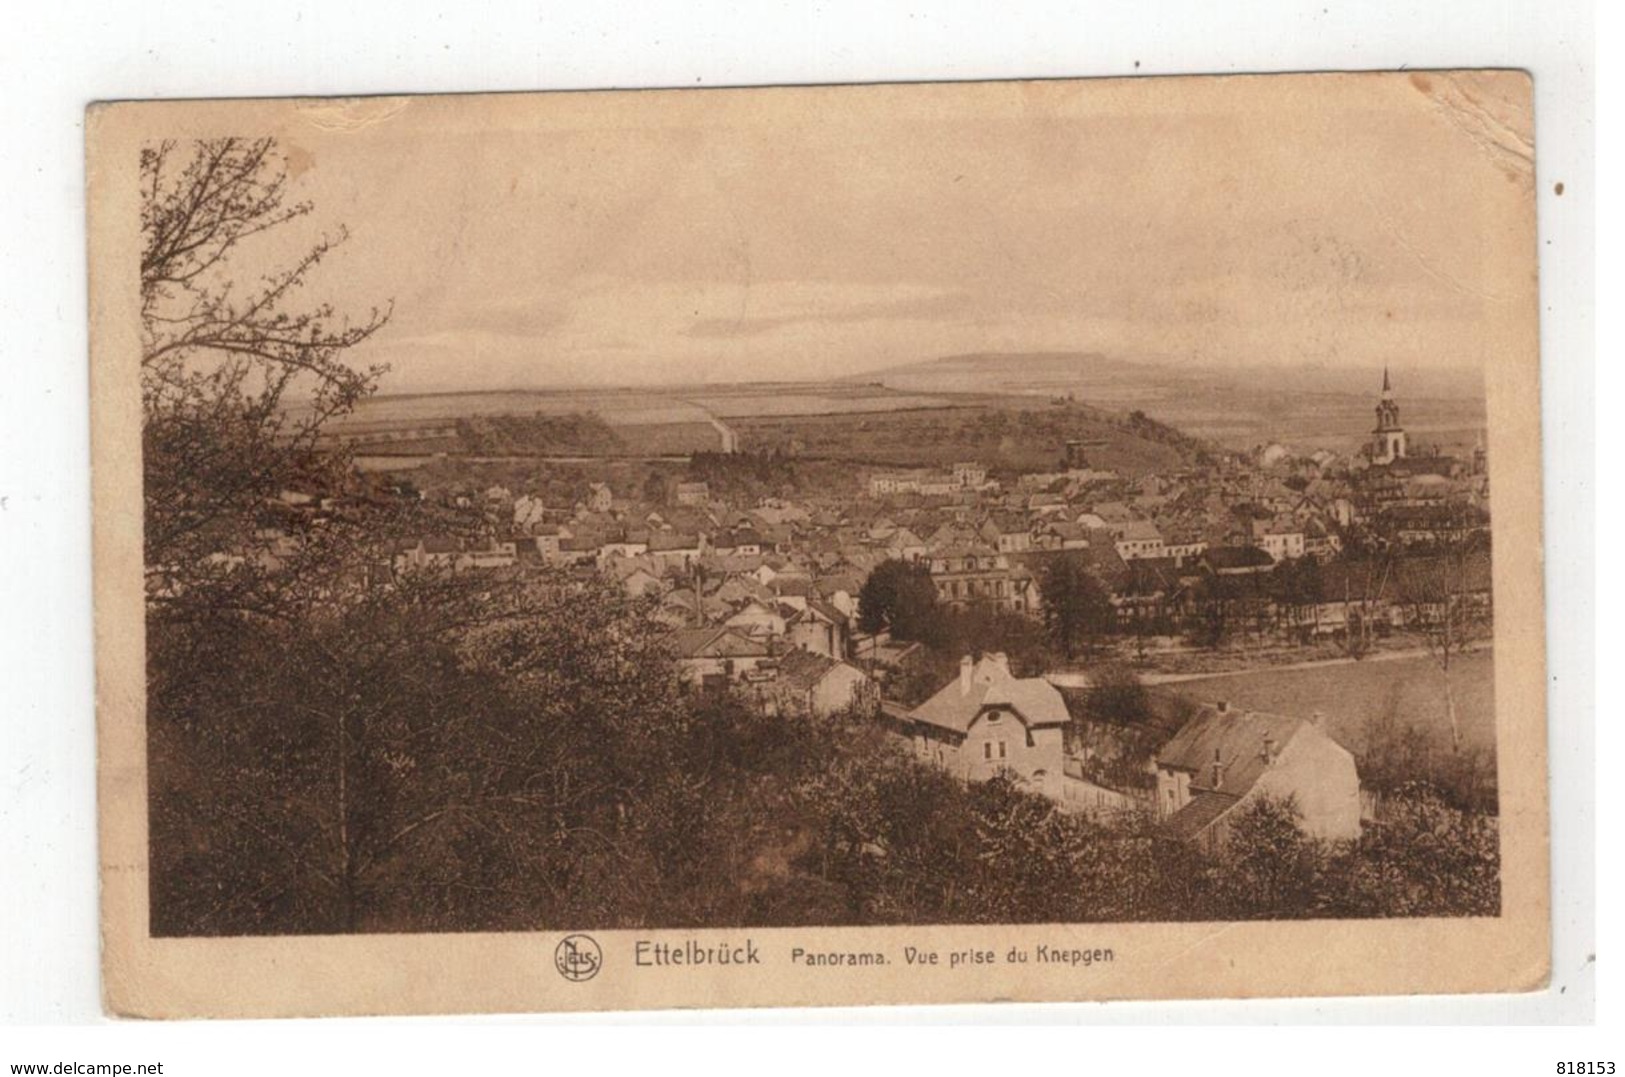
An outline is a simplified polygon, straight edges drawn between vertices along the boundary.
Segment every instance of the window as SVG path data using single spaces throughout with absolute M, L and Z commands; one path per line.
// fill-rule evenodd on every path
M 984 760 L 991 760 L 993 757 L 993 742 L 984 742 L 983 746 L 984 752 Z
M 998 750 L 998 757 L 1003 760 L 1007 755 L 1006 748 L 1007 746 L 1005 741 L 1001 740 L 997 742 Z

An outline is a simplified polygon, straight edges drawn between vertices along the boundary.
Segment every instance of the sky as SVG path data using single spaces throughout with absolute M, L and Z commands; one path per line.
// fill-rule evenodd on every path
M 308 229 L 347 227 L 350 239 L 307 290 L 345 310 L 393 301 L 392 322 L 355 358 L 391 364 L 385 392 L 815 379 L 852 375 L 963 352 L 1077 351 L 1161 363 L 1457 368 L 1479 364 L 1531 294 L 1533 173 L 1527 84 L 1518 75 L 1409 75 L 1017 83 L 368 100 L 278 106 L 264 124 L 286 149 L 296 195 L 316 205 Z

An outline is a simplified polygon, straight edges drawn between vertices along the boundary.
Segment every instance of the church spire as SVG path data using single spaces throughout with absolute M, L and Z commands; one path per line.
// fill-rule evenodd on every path
M 1406 455 L 1406 437 L 1399 420 L 1399 407 L 1394 398 L 1389 368 L 1385 363 L 1381 396 L 1375 409 L 1377 421 L 1369 451 L 1371 461 L 1375 464 L 1388 464 Z

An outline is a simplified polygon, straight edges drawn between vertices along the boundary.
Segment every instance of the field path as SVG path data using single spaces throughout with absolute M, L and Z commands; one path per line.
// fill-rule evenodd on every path
M 717 414 L 705 405 L 691 399 L 684 398 L 679 401 L 688 404 L 702 412 L 707 420 L 718 432 L 721 438 L 721 452 L 729 454 L 738 453 L 738 435 L 732 428 L 725 424 Z

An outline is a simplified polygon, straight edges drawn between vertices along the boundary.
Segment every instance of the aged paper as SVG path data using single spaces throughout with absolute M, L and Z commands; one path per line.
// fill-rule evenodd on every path
M 152 1018 L 1519 991 L 1546 981 L 1549 927 L 1533 129 L 1530 81 L 1520 72 L 1471 71 L 99 105 L 87 115 L 105 1001 L 112 1012 Z

